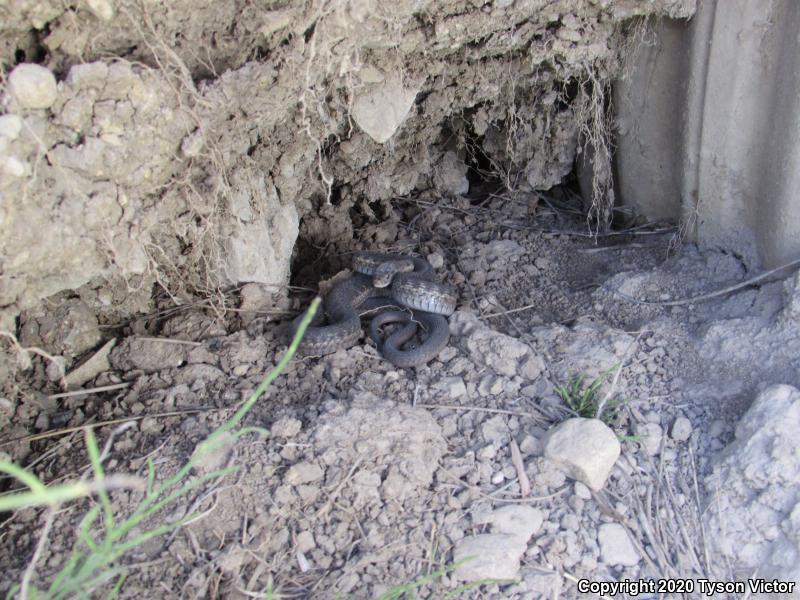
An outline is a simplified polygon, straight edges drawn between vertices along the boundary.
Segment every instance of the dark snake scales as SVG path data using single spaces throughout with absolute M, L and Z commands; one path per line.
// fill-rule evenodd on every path
M 362 332 L 360 314 L 384 308 L 394 309 L 378 313 L 370 323 L 370 334 L 382 356 L 397 367 L 413 367 L 429 362 L 446 346 L 449 339 L 449 326 L 446 316 L 454 313 L 457 297 L 453 287 L 434 281 L 434 269 L 428 262 L 420 258 L 372 252 L 361 252 L 354 255 L 352 276 L 335 285 L 324 300 L 324 311 L 328 324 L 322 325 L 323 315 L 318 313 L 308 328 L 300 345 L 300 351 L 307 355 L 324 355 L 332 353 L 341 348 L 349 348 L 357 342 Z M 418 324 L 426 330 L 427 335 L 417 347 L 407 350 L 401 347 L 417 334 Z M 404 324 L 383 341 L 379 329 L 390 322 Z M 293 336 L 305 312 L 293 320 L 290 331 Z

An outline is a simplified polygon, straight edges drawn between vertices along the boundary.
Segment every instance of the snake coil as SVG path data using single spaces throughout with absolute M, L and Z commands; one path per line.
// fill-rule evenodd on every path
M 348 348 L 357 342 L 361 334 L 360 316 L 367 312 L 388 308 L 373 318 L 370 324 L 370 334 L 382 356 L 398 367 L 417 366 L 429 362 L 446 346 L 449 339 L 449 325 L 446 317 L 454 312 L 457 299 L 456 290 L 448 285 L 435 282 L 433 267 L 422 258 L 373 252 L 358 252 L 353 257 L 353 275 L 335 285 L 324 300 L 324 311 L 328 324 L 322 325 L 323 316 L 318 314 L 308 328 L 299 348 L 306 355 L 323 355 L 332 353 L 341 348 Z M 427 337 L 415 348 L 405 350 L 401 347 L 415 336 L 419 324 L 427 331 Z M 385 340 L 381 338 L 380 328 L 391 323 L 402 323 L 401 327 L 389 335 Z M 289 331 L 293 334 L 302 318 L 302 313 L 292 323 Z

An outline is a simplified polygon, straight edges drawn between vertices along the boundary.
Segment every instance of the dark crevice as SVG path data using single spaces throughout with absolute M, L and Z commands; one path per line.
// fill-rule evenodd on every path
M 32 30 L 29 38 L 30 42 L 26 47 L 19 47 L 14 50 L 14 65 L 25 63 L 32 63 L 41 64 L 45 63 L 49 55 L 48 50 L 42 42 L 50 33 L 49 23 L 45 25 L 41 30 Z
M 566 110 L 572 110 L 575 102 L 580 92 L 580 83 L 576 78 L 571 78 L 564 83 L 563 87 L 556 100 L 555 105 L 555 109 L 559 112 Z M 591 94 L 591 82 L 590 82 L 586 91 L 587 93 Z
M 310 42 L 312 36 L 313 36 L 316 26 L 316 21 L 314 21 L 303 33 L 304 40 L 306 43 Z

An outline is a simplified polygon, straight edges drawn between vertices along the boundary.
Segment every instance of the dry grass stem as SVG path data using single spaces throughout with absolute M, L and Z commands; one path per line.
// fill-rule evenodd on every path
M 510 451 L 512 463 L 516 471 L 519 482 L 520 490 L 520 494 L 523 498 L 529 496 L 531 492 L 531 486 L 530 481 L 525 470 L 525 466 L 521 454 L 519 447 L 515 440 L 513 438 L 510 443 Z
M 130 387 L 132 384 L 129 382 L 121 382 L 123 383 L 113 384 L 91 388 L 76 390 L 48 395 L 47 398 L 51 400 L 72 397 L 82 396 L 123 389 Z

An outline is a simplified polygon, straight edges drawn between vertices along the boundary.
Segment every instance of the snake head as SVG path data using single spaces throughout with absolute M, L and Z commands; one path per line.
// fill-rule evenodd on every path
M 385 288 L 389 286 L 392 282 L 394 274 L 393 272 L 376 272 L 372 278 L 372 283 L 374 287 L 379 288 Z

